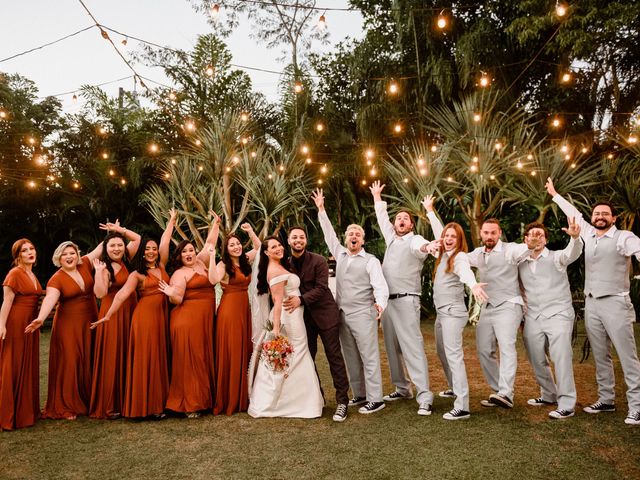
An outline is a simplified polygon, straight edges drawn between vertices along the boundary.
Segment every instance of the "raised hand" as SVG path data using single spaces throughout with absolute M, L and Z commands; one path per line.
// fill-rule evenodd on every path
M 97 274 L 100 271 L 104 270 L 106 267 L 106 263 L 102 262 L 99 258 L 95 258 L 93 261 L 94 268 Z
M 324 199 L 323 190 L 319 188 L 315 189 L 317 190 L 314 190 L 311 196 L 315 204 L 319 211 L 325 210 L 324 209 Z
M 32 333 L 39 329 L 43 324 L 45 320 L 34 319 L 33 321 L 29 323 L 25 329 L 25 333 Z M 5 329 L 5 333 L 6 335 L 6 331 Z
M 483 303 L 487 301 L 489 298 L 485 291 L 484 292 L 484 287 L 488 284 L 486 283 L 477 283 L 471 290 L 475 298 L 479 303 Z
M 118 219 L 115 220 L 117 221 L 113 222 L 100 223 L 99 226 L 100 229 L 105 230 L 109 233 L 110 231 L 119 232 L 121 229 L 121 227 Z
M 215 226 L 220 224 L 220 217 L 211 209 L 210 211 L 209 209 L 209 214 L 212 218 L 212 224 Z
M 165 282 L 165 281 L 161 280 L 158 285 L 158 289 L 163 293 L 169 297 L 175 294 L 176 289 L 172 286 Z
M 435 199 L 434 195 L 429 195 L 425 196 L 422 202 L 422 204 L 426 211 L 429 213 L 434 211 L 434 205 Z
M 377 180 L 373 182 L 369 188 L 375 201 L 381 201 L 381 193 L 385 186 L 383 183 L 381 186 L 381 181 Z
M 579 225 L 575 222 L 575 217 L 571 217 L 569 218 L 568 219 L 568 227 L 566 228 L 562 228 L 563 231 L 569 235 L 575 240 L 579 238 L 581 229 Z
M 253 231 L 253 229 L 251 225 L 247 222 L 244 223 L 239 227 L 246 233 L 250 235 Z
M 553 197 L 553 196 L 557 195 L 557 191 L 556 191 L 551 177 L 548 177 L 545 186 L 549 195 Z
M 441 241 L 439 238 L 438 240 L 434 240 L 428 243 L 421 246 L 420 248 L 421 252 L 433 255 L 440 251 Z
M 176 212 L 175 208 L 172 208 L 168 211 L 169 217 L 169 221 L 171 222 L 175 222 L 177 215 L 177 210 Z

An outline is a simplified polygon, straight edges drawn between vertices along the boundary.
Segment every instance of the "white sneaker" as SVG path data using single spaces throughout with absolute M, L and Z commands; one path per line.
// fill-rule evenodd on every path
M 457 420 L 466 419 L 470 418 L 470 412 L 458 409 L 452 409 L 452 410 L 448 412 L 443 415 L 443 418 L 447 420 Z
M 640 425 L 640 411 L 634 410 L 630 410 L 627 416 L 624 420 L 625 424 L 632 425 Z
M 432 406 L 432 404 L 426 401 L 422 403 L 421 403 L 417 413 L 422 416 L 427 416 L 431 415 L 433 411 Z
M 385 396 L 384 395 L 383 400 L 387 402 L 399 400 L 404 399 L 412 399 L 414 395 L 410 392 L 409 394 L 405 395 L 397 391 L 395 391 Z

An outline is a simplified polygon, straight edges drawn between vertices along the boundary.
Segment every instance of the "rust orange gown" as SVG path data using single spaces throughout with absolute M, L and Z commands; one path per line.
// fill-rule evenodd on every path
M 158 289 L 160 278 L 149 271 L 144 279 L 143 288 L 138 290 L 139 300 L 132 317 L 128 349 L 127 372 L 123 416 L 128 417 L 144 417 L 154 414 L 161 414 L 164 410 L 169 388 L 168 357 L 167 353 L 168 341 L 168 308 L 166 295 Z M 162 266 L 159 270 L 162 280 L 168 283 L 170 278 Z
M 40 415 L 39 394 L 39 330 L 25 335 L 24 330 L 29 323 L 37 317 L 39 296 L 42 296 L 42 287 L 36 279 L 36 285 L 22 268 L 14 267 L 9 271 L 2 285 L 11 288 L 15 294 L 14 300 L 6 322 L 6 340 L 0 340 L 0 431 L 32 426 Z
M 214 375 L 213 348 L 213 339 L 215 299 L 215 292 L 206 275 L 195 273 L 187 283 L 183 301 L 171 311 L 170 330 L 172 353 L 171 381 L 166 408 L 178 412 L 193 412 L 213 409 Z
M 108 418 L 123 412 L 127 362 L 127 352 L 132 314 L 136 304 L 136 296 L 134 292 L 122 305 L 109 321 L 103 323 L 96 327 L 93 362 L 93 374 L 91 390 L 90 411 L 90 418 Z M 128 269 L 122 264 L 106 296 L 102 298 L 98 317 L 102 319 L 110 307 L 117 292 L 124 284 L 128 277 Z
M 60 291 L 59 303 L 54 317 L 50 345 L 49 360 L 48 393 L 46 404 L 42 414 L 44 418 L 59 419 L 88 414 L 91 389 L 91 342 L 90 323 L 97 320 L 98 311 L 93 291 L 94 282 L 92 274 L 91 260 L 84 256 L 77 268 L 84 282 L 84 291 L 71 276 L 61 269 L 52 276 L 47 285 Z
M 236 412 L 246 411 L 248 407 L 248 378 L 247 373 L 252 352 L 251 331 L 251 314 L 248 293 L 248 286 L 250 282 L 250 275 L 246 276 L 235 266 L 235 274 L 228 284 L 223 286 L 223 292 L 216 319 L 215 349 L 216 355 L 215 363 L 216 393 L 214 409 L 214 415 L 223 413 L 230 415 Z

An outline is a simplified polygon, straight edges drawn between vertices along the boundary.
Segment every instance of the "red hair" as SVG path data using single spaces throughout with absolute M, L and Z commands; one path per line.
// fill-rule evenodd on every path
M 468 249 L 465 235 L 461 225 L 455 222 L 449 222 L 444 228 L 441 236 L 441 240 L 444 240 L 444 236 L 448 229 L 452 229 L 455 231 L 457 239 L 457 243 L 453 252 L 449 257 L 447 261 L 446 273 L 452 272 L 455 259 L 455 257 L 460 251 L 467 253 Z M 434 277 L 437 269 L 445 252 L 443 241 L 440 246 L 438 258 L 437 257 L 434 272 Z
M 15 241 L 13 245 L 11 250 L 13 261 L 14 266 L 18 266 L 20 262 L 20 255 L 22 247 L 27 243 L 33 245 L 33 242 L 26 238 L 22 238 L 16 241 Z

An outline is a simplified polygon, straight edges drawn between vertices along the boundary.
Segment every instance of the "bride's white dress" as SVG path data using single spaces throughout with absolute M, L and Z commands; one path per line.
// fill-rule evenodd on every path
M 281 324 L 283 328 L 283 334 L 287 336 L 293 347 L 286 379 L 284 372 L 274 372 L 267 368 L 260 359 L 261 342 L 258 342 L 258 347 L 254 349 L 249 375 L 256 375 L 250 382 L 251 388 L 249 395 L 250 399 L 248 414 L 253 417 L 283 417 L 314 418 L 322 416 L 323 400 L 314 364 L 308 349 L 307 339 L 303 316 L 303 306 L 289 314 L 283 309 L 281 317 Z M 286 281 L 285 292 L 287 296 L 300 296 L 299 288 L 300 281 L 296 274 L 286 274 L 275 277 L 269 282 L 270 286 Z

